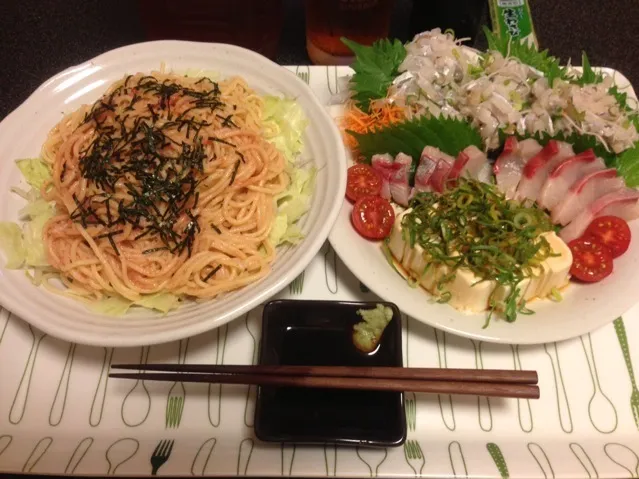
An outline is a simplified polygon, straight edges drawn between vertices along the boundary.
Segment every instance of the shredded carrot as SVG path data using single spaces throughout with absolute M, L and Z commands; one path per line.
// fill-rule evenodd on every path
M 352 103 L 349 103 L 346 107 L 346 112 L 339 122 L 342 132 L 344 142 L 353 154 L 354 159 L 359 157 L 357 140 L 346 131 L 349 130 L 358 133 L 368 133 L 394 123 L 401 121 L 405 118 L 404 111 L 401 107 L 384 102 L 383 104 L 371 104 L 370 113 L 364 112 Z

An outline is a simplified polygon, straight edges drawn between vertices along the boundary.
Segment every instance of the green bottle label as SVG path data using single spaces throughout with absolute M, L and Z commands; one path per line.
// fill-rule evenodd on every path
M 526 40 L 537 46 L 537 41 L 534 29 L 530 10 L 528 0 L 490 0 L 491 10 L 490 8 L 493 29 L 498 35 L 502 36 L 507 35 L 516 40 Z

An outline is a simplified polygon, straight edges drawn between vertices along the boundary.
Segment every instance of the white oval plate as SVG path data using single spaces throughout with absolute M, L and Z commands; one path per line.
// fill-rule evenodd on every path
M 21 199 L 9 192 L 9 188 L 22 182 L 14 159 L 38 156 L 48 131 L 61 119 L 63 113 L 96 100 L 111 83 L 129 73 L 156 71 L 163 61 L 167 70 L 182 72 L 188 69 L 199 69 L 218 72 L 222 77 L 241 75 L 257 92 L 297 98 L 310 121 L 304 137 L 303 158 L 314 162 L 318 170 L 315 192 L 309 212 L 300 222 L 305 238 L 297 247 L 280 248 L 270 274 L 262 280 L 238 291 L 204 303 L 188 303 L 165 316 L 143 311 L 132 312 L 119 319 L 93 313 L 80 303 L 33 286 L 21 271 L 0 270 L 0 304 L 41 330 L 55 337 L 83 344 L 118 347 L 155 344 L 184 338 L 218 327 L 257 306 L 277 293 L 302 272 L 322 246 L 338 213 L 345 190 L 346 159 L 339 132 L 331 119 L 307 85 L 292 73 L 254 52 L 231 45 L 175 41 L 159 41 L 131 45 L 105 53 L 83 64 L 67 69 L 44 83 L 19 107 L 0 123 L 0 221 L 16 221 L 18 209 L 24 205 Z
M 462 336 L 483 341 L 510 344 L 536 344 L 564 340 L 582 335 L 605 325 L 625 313 L 639 301 L 635 280 L 639 272 L 639 219 L 630 223 L 633 237 L 629 250 L 614 262 L 614 273 L 599 283 L 588 285 L 573 283 L 563 292 L 563 300 L 557 303 L 547 300 L 530 302 L 529 307 L 536 313 L 532 315 L 520 315 L 513 324 L 500 319 L 493 319 L 487 328 L 483 329 L 486 314 L 467 314 L 459 311 L 446 304 L 432 302 L 431 296 L 421 288 L 411 288 L 403 278 L 391 268 L 380 248 L 380 242 L 367 241 L 357 234 L 350 221 L 352 205 L 345 200 L 337 220 L 329 236 L 329 240 L 338 255 L 355 276 L 382 299 L 397 304 L 401 311 L 418 320 L 436 328 Z M 605 69 L 615 77 L 616 84 L 631 97 L 637 98 L 627 79 L 620 73 Z M 339 108 L 331 108 L 332 116 L 339 116 Z M 350 165 L 352 159 L 347 151 Z

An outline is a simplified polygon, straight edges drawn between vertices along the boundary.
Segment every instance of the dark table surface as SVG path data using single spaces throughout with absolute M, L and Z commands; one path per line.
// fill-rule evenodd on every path
M 82 62 L 113 48 L 145 40 L 139 14 L 132 0 L 1 0 L 0 5 L 0 120 L 17 107 L 35 88 L 51 76 L 68 67 Z M 541 46 L 550 49 L 553 54 L 565 60 L 572 58 L 574 64 L 580 64 L 581 50 L 586 50 L 593 65 L 607 66 L 620 70 L 635 84 L 639 84 L 639 5 L 636 0 L 530 0 L 534 21 Z M 284 0 L 286 5 L 285 29 L 276 60 L 283 64 L 308 64 L 309 60 L 305 50 L 303 0 Z M 412 2 L 429 0 L 397 0 L 390 34 L 406 40 Z
M 132 2 L 123 0 L 0 0 L 0 120 L 24 101 L 33 90 L 51 76 L 68 67 L 82 62 L 113 48 L 146 40 L 139 16 Z M 582 50 L 586 50 L 593 65 L 606 66 L 620 70 L 635 85 L 639 85 L 639 5 L 636 0 L 530 0 L 536 32 L 542 47 L 564 60 L 572 58 L 574 64 L 579 64 Z M 303 0 L 286 0 L 285 28 L 276 60 L 282 64 L 309 64 L 304 41 Z M 392 20 L 391 35 L 407 40 L 412 0 L 397 0 Z M 485 14 L 482 21 L 488 21 Z

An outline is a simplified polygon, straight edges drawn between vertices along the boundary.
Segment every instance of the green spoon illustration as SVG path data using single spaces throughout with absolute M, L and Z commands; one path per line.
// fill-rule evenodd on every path
M 624 444 L 616 443 L 607 443 L 604 447 L 604 452 L 610 460 L 629 473 L 629 477 L 639 477 L 639 455 L 632 449 Z
M 606 434 L 612 433 L 616 430 L 618 423 L 618 418 L 616 409 L 609 396 L 603 391 L 597 370 L 595 359 L 595 354 L 591 334 L 580 337 L 586 358 L 593 385 L 593 392 L 588 403 L 588 412 L 591 423 L 598 432 Z
M 498 445 L 494 443 L 487 443 L 486 447 L 498 470 L 500 474 L 503 479 L 509 479 L 509 473 L 508 468 L 503 455 Z
M 632 388 L 632 391 L 630 399 L 630 404 L 636 426 L 639 430 L 639 390 L 634 373 L 625 327 L 623 320 L 620 316 L 614 322 L 614 326 L 619 342 L 623 355 L 628 372 Z
M 105 453 L 105 457 L 108 465 L 107 475 L 115 475 L 118 468 L 133 458 L 138 451 L 140 445 L 138 440 L 133 438 L 122 438 L 117 440 L 109 446 Z

